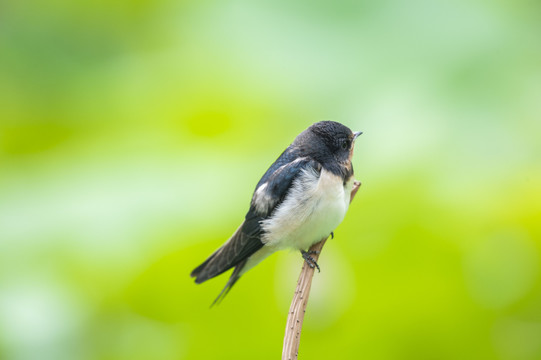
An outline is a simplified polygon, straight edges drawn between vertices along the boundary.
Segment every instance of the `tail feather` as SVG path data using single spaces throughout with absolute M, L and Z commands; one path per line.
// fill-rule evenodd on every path
M 238 264 L 232 261 L 228 255 L 224 256 L 224 252 L 230 250 L 227 243 L 220 248 L 211 255 L 201 264 L 192 271 L 190 275 L 191 277 L 195 277 L 195 282 L 199 284 L 221 274 L 230 269 Z
M 192 271 L 191 276 L 196 278 L 195 282 L 199 284 L 245 262 L 248 258 L 264 245 L 257 236 L 246 234 L 243 230 L 244 222 L 236 231 L 227 242 L 212 254 L 200 265 Z
M 240 277 L 242 269 L 243 269 L 246 263 L 246 260 L 238 264 L 235 268 L 233 272 L 225 286 L 213 302 L 210 307 L 214 306 L 215 304 L 219 304 L 228 293 Z
M 207 258 L 203 263 L 198 266 L 191 272 L 190 276 L 195 278 L 195 282 L 199 284 L 228 270 L 234 268 L 231 276 L 225 286 L 211 306 L 221 301 L 240 277 L 249 258 L 265 245 L 261 241 L 258 233 L 251 230 L 252 222 L 259 224 L 256 218 L 243 222 L 232 236 L 226 243 Z M 243 228 L 248 221 L 248 232 Z
M 211 278 L 213 276 L 209 276 L 209 272 L 207 268 L 208 264 L 212 261 L 218 252 L 219 251 L 216 251 L 206 259 L 203 263 L 198 266 L 192 271 L 190 275 L 191 277 L 195 277 L 195 281 L 198 285 L 199 284 Z M 225 271 L 228 269 L 224 270 Z

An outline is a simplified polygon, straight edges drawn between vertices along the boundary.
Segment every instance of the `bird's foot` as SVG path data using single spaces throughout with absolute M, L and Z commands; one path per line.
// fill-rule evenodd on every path
M 331 239 L 334 239 L 334 232 L 332 232 L 330 233 Z
M 313 269 L 313 268 L 317 268 L 318 272 L 320 272 L 320 268 L 316 261 L 311 255 L 314 254 L 320 254 L 320 251 L 305 251 L 301 250 L 301 254 L 303 258 L 309 266 Z

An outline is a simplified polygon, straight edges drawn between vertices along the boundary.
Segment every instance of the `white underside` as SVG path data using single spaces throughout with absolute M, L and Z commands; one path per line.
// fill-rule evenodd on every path
M 262 227 L 265 233 L 262 239 L 265 246 L 251 256 L 245 267 L 246 271 L 275 251 L 287 248 L 307 251 L 310 246 L 328 236 L 342 221 L 348 209 L 353 185 L 353 178 L 344 186 L 342 178 L 322 169 L 320 175 L 313 170 L 303 170 L 302 175 L 297 178 L 285 199 L 275 211 L 271 218 L 262 221 Z

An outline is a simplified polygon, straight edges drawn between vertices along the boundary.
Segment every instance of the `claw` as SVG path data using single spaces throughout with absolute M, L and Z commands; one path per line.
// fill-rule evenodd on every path
M 301 254 L 306 263 L 313 269 L 313 268 L 317 268 L 318 272 L 320 272 L 320 268 L 315 259 L 311 256 L 309 255 L 316 254 L 320 254 L 320 251 L 305 251 L 301 250 Z
M 330 233 L 331 239 L 334 239 L 334 233 L 332 232 Z

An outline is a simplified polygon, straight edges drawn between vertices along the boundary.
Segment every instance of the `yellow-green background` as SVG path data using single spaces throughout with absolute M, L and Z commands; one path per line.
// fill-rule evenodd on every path
M 0 5 L 0 359 L 279 359 L 287 311 L 302 262 L 298 252 L 276 254 L 245 275 L 219 307 L 208 307 L 226 281 L 227 274 L 202 285 L 194 285 L 188 273 L 229 237 L 242 220 L 259 177 L 298 133 L 315 121 L 332 119 L 364 132 L 355 149 L 354 166 L 363 185 L 345 218 L 319 260 L 323 271 L 316 275 L 301 341 L 301 359 L 472 359 L 541 360 L 541 5 L 535 1 L 474 0 L 292 1 L 84 0 L 4 1 Z

